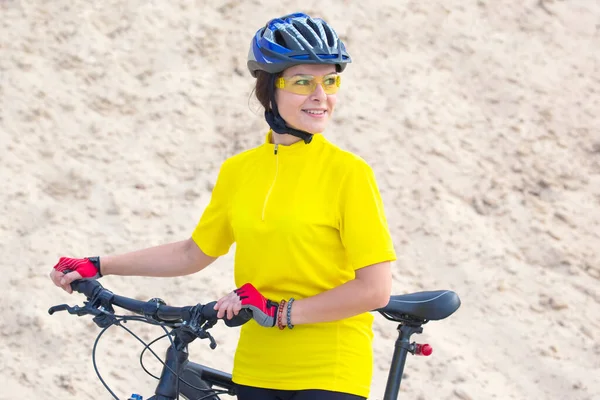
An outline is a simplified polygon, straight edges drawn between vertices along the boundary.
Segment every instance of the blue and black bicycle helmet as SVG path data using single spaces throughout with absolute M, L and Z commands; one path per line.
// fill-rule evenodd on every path
M 342 72 L 351 59 L 344 45 L 332 27 L 320 18 L 313 18 L 303 13 L 296 13 L 270 20 L 266 25 L 257 31 L 251 42 L 247 62 L 248 69 L 253 77 L 257 77 L 257 71 L 263 71 L 271 75 L 271 98 L 272 110 L 265 110 L 265 118 L 273 130 L 278 133 L 287 133 L 302 138 L 307 144 L 312 140 L 312 134 L 294 129 L 286 125 L 278 112 L 273 91 L 275 75 L 293 66 L 301 64 L 335 64 L 338 72 Z
M 247 64 L 251 74 L 256 78 L 256 71 L 260 70 L 270 73 L 278 73 L 292 66 L 300 64 L 336 64 L 338 72 L 342 72 L 351 59 L 345 48 L 345 46 L 332 27 L 320 18 L 313 18 L 303 13 L 296 13 L 270 20 L 266 25 L 257 31 L 251 42 Z

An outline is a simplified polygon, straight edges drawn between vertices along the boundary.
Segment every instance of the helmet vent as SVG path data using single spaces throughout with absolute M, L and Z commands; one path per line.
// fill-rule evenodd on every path
M 286 43 L 285 38 L 281 31 L 278 30 L 274 32 L 274 39 L 275 43 L 282 46 L 286 48 L 289 48 L 288 44 Z
M 335 45 L 335 38 L 334 34 L 331 29 L 327 24 L 323 24 L 323 29 L 324 29 L 327 40 L 327 43 L 329 47 L 334 47 Z
M 317 35 L 319 31 L 317 28 L 315 31 L 313 31 L 305 25 L 300 22 L 295 22 L 294 20 L 293 25 L 300 33 L 303 38 L 312 46 L 319 46 L 318 40 L 317 39 Z M 309 19 L 307 22 L 310 21 Z
M 321 32 L 319 25 L 315 23 L 313 19 L 309 18 L 306 21 L 307 25 L 309 25 L 313 30 L 316 34 L 318 36 L 320 36 L 320 32 Z

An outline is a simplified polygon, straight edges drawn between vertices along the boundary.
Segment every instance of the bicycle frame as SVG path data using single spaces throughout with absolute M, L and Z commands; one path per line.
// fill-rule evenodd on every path
M 155 400 L 173 400 L 178 397 L 180 382 L 178 381 L 181 374 L 188 361 L 189 354 L 187 350 L 187 343 L 180 338 L 176 336 L 173 342 L 173 346 L 169 346 L 166 353 L 165 365 L 162 370 L 159 382 L 155 391 L 155 395 L 150 399 Z
M 81 280 L 71 283 L 72 289 L 86 295 L 88 299 L 84 307 L 70 307 L 66 304 L 54 306 L 48 310 L 49 314 L 59 311 L 67 311 L 78 316 L 93 315 L 93 320 L 103 331 L 99 334 L 98 339 L 107 328 L 122 321 L 146 319 L 160 322 L 164 326 L 174 328 L 172 332 L 172 344 L 168 347 L 160 379 L 153 396 L 149 400 L 176 400 L 180 393 L 189 398 L 218 399 L 218 394 L 224 393 L 236 395 L 236 386 L 231 375 L 196 364 L 188 362 L 188 345 L 195 339 L 211 339 L 210 347 L 215 349 L 216 343 L 208 331 L 218 320 L 212 303 L 181 307 L 170 307 L 160 299 L 152 299 L 146 302 L 116 295 L 105 289 L 96 281 Z M 399 337 L 396 341 L 383 400 L 397 400 L 398 394 L 408 353 L 415 354 L 429 355 L 431 350 L 422 345 L 409 342 L 412 335 L 423 331 L 422 325 L 432 320 L 441 320 L 453 314 L 460 307 L 460 300 L 456 293 L 445 290 L 391 296 L 387 306 L 376 310 L 387 319 L 398 322 Z M 224 323 L 230 327 L 242 325 L 253 317 L 247 310 Z M 114 317 L 113 305 L 129 310 L 145 317 Z M 225 388 L 225 392 L 211 391 L 212 385 Z M 129 400 L 141 399 L 140 395 L 133 394 Z M 111 395 L 116 396 L 97 374 Z M 139 340 L 137 336 L 125 328 Z
M 188 380 L 185 377 L 186 369 L 189 365 L 188 360 L 189 356 L 188 349 L 188 344 L 196 338 L 185 334 L 176 334 L 173 341 L 173 345 L 169 346 L 166 352 L 165 362 L 161 374 L 159 382 L 155 391 L 155 395 L 147 400 L 175 400 Z M 202 393 L 201 398 L 204 398 L 211 393 Z M 228 394 L 234 395 L 236 391 L 230 390 Z M 229 382 L 234 385 L 231 379 L 229 375 Z
M 411 336 L 416 333 L 418 334 L 422 333 L 423 328 L 421 323 L 412 323 L 408 321 L 404 321 L 398 325 L 399 336 L 395 343 L 395 347 L 390 366 L 385 392 L 382 400 L 397 400 L 408 353 L 414 354 L 416 345 L 410 343 Z M 187 371 L 206 382 L 211 386 L 216 386 L 227 390 L 227 394 L 232 395 L 236 395 L 236 385 L 232 380 L 231 374 L 225 373 L 202 365 L 191 362 L 186 367 Z
M 395 343 L 394 351 L 391 362 L 383 400 L 397 400 L 408 353 L 414 354 L 427 355 L 431 354 L 431 347 L 410 342 L 412 334 L 421 334 L 423 330 L 423 325 L 432 320 L 438 320 L 445 319 L 456 311 L 460 305 L 460 299 L 454 292 L 442 290 L 438 291 L 420 292 L 409 294 L 392 296 L 387 306 L 374 311 L 378 312 L 387 319 L 399 323 L 397 328 L 399 335 Z M 213 385 L 227 389 L 227 394 L 234 395 L 236 390 L 236 385 L 232 381 L 231 375 L 223 372 L 211 369 L 199 364 L 189 363 L 186 368 L 185 373 L 199 382 L 207 382 L 211 388 Z

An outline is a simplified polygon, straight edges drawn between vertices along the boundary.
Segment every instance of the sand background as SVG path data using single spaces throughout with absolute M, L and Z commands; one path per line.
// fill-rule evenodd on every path
M 58 257 L 118 253 L 187 238 L 208 202 L 219 165 L 225 158 L 262 142 L 266 127 L 256 101 L 248 100 L 253 82 L 244 66 L 250 37 L 270 17 L 300 10 L 327 18 L 345 40 L 354 62 L 346 71 L 334 121 L 325 135 L 333 142 L 364 157 L 376 172 L 399 257 L 394 266 L 394 293 L 446 288 L 457 291 L 464 305 L 448 320 L 429 324 L 418 340 L 434 346 L 432 358 L 409 357 L 401 399 L 600 399 L 600 117 L 600 2 L 595 0 L 409 1 L 225 1 L 0 1 L 0 7 L 0 266 L 2 272 L 0 306 L 0 399 L 47 399 L 110 398 L 94 374 L 89 353 L 98 330 L 89 319 L 46 314 L 52 304 L 82 302 L 52 286 L 47 276 Z M 114 292 L 145 299 L 159 296 L 175 306 L 213 300 L 232 289 L 232 253 L 192 277 L 162 279 L 105 277 L 103 284 Z M 141 347 L 133 339 L 114 329 L 99 343 L 98 369 L 122 399 L 135 391 L 149 398 L 155 381 L 144 373 L 136 360 Z M 212 352 L 205 341 L 191 345 L 192 360 L 230 370 L 238 331 L 220 326 L 213 331 L 220 346 Z M 376 317 L 376 363 L 371 399 L 381 399 L 396 334 L 395 325 Z M 161 333 L 144 325 L 131 325 L 145 340 Z M 149 368 L 158 373 L 159 365 L 147 357 Z

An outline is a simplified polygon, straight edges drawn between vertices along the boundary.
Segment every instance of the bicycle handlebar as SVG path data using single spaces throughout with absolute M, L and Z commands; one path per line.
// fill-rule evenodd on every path
M 197 388 L 181 378 L 187 359 L 187 345 L 196 339 L 210 339 L 210 349 L 215 349 L 217 344 L 208 330 L 214 326 L 219 319 L 223 319 L 225 324 L 230 327 L 242 325 L 252 318 L 252 311 L 243 309 L 231 319 L 217 318 L 217 312 L 214 308 L 215 301 L 205 304 L 180 307 L 167 306 L 163 300 L 156 298 L 146 301 L 142 301 L 117 295 L 106 289 L 96 280 L 79 279 L 70 284 L 72 290 L 85 295 L 87 299 L 83 307 L 77 306 L 71 307 L 65 304 L 53 306 L 47 311 L 51 315 L 58 311 L 67 311 L 78 316 L 93 315 L 93 320 L 97 326 L 104 329 L 98 335 L 97 341 L 109 327 L 116 325 L 121 326 L 140 341 L 145 347 L 144 351 L 156 340 L 148 344 L 128 329 L 123 327 L 121 321 L 135 320 L 169 327 L 173 330 L 160 337 L 171 336 L 171 345 L 167 351 L 166 360 L 163 364 L 163 369 L 156 391 L 157 396 L 151 398 L 170 399 L 178 398 L 180 380 L 192 387 L 201 391 L 205 388 Z M 102 379 L 97 369 L 95 360 L 96 344 L 93 345 L 92 358 L 97 375 L 105 387 L 115 399 L 119 399 Z M 113 305 L 143 316 L 142 317 L 115 315 Z M 141 355 L 140 362 L 143 366 Z
M 89 300 L 94 299 L 104 300 L 111 304 L 141 315 L 150 316 L 154 319 L 165 322 L 173 322 L 181 320 L 185 321 L 189 321 L 192 316 L 193 310 L 196 306 L 200 308 L 200 316 L 206 320 L 217 320 L 217 310 L 214 310 L 215 301 L 203 305 L 178 307 L 168 306 L 159 299 L 155 299 L 148 301 L 142 301 L 122 296 L 117 295 L 106 289 L 96 280 L 78 280 L 71 283 L 71 289 L 85 295 Z M 231 319 L 223 318 L 226 325 L 230 327 L 234 327 L 242 325 L 252 318 L 251 310 L 243 309 Z

